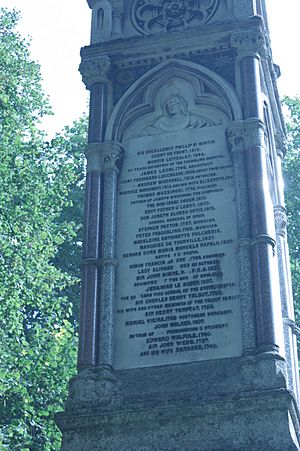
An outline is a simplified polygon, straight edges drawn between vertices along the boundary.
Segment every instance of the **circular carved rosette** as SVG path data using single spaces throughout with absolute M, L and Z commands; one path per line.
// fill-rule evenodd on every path
M 132 20 L 136 29 L 143 34 L 150 34 L 164 30 L 165 32 L 175 28 L 186 29 L 189 23 L 195 19 L 198 24 L 206 23 L 215 13 L 219 3 L 219 0 L 137 0 L 133 3 L 132 12 Z

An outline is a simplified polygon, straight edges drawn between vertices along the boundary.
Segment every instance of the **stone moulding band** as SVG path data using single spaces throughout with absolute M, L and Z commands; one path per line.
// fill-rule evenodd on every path
M 262 234 L 260 235 L 256 235 L 255 239 L 251 241 L 251 245 L 254 246 L 257 244 L 270 244 L 274 249 L 276 245 L 276 241 L 270 236 L 266 234 Z
M 285 325 L 289 326 L 292 330 L 292 331 L 296 336 L 300 336 L 300 327 L 296 324 L 297 323 L 289 318 L 283 318 L 283 321 Z
M 84 258 L 81 263 L 82 268 L 83 267 L 89 265 L 89 264 L 101 267 L 104 266 L 115 266 L 115 268 L 118 264 L 118 263 L 117 259 L 110 257 L 104 257 L 99 259 L 97 258 Z
M 276 245 L 276 241 L 270 236 L 266 234 L 261 234 L 263 235 L 258 235 L 254 238 L 256 239 L 251 239 L 247 238 L 238 240 L 237 244 L 237 248 L 249 248 L 258 244 L 264 243 L 265 244 L 270 244 L 274 249 Z
M 110 257 L 104 257 L 100 259 L 100 265 L 103 266 L 115 266 L 115 268 L 118 264 L 118 260 L 114 258 Z

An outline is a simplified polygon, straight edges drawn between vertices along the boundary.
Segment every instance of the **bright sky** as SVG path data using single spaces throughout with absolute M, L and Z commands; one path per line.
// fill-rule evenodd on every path
M 44 90 L 49 95 L 55 116 L 46 119 L 43 125 L 51 137 L 65 125 L 69 124 L 87 110 L 88 96 L 78 71 L 80 60 L 79 52 L 81 47 L 89 44 L 91 12 L 85 0 L 0 0 L 0 6 L 19 9 L 22 14 L 22 20 L 18 29 L 23 35 L 32 37 L 31 49 L 32 57 L 40 63 L 44 82 Z M 273 50 L 274 62 L 281 66 L 282 75 L 278 82 L 281 95 L 286 94 L 293 96 L 300 94 L 299 57 L 298 58 L 300 4 L 300 0 L 267 0 Z

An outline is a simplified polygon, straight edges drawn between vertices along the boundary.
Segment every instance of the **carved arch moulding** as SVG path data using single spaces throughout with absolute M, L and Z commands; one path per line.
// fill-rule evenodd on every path
M 231 121 L 242 119 L 241 107 L 234 89 L 224 78 L 204 66 L 188 61 L 175 59 L 160 64 L 150 70 L 136 81 L 125 93 L 116 105 L 109 121 L 106 133 L 106 140 L 112 140 L 118 142 L 123 142 L 125 138 L 148 134 L 156 134 L 162 131 L 175 131 L 177 121 L 178 127 L 191 128 L 200 128 L 213 125 L 226 124 Z M 177 109 L 176 113 L 169 108 Z
M 207 22 L 214 16 L 219 4 L 219 0 L 134 0 L 131 11 L 132 22 L 135 28 L 142 34 L 150 34 L 161 31 L 168 31 L 174 29 L 186 29 L 190 23 L 194 22 L 198 24 L 203 24 Z

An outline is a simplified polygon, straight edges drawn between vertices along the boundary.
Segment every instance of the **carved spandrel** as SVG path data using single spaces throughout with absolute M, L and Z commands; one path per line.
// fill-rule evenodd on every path
M 111 78 L 114 83 L 114 99 L 115 103 L 119 100 L 123 93 L 137 80 L 149 70 L 153 68 L 157 64 L 161 63 L 161 61 L 169 59 L 170 55 L 156 54 L 158 55 L 151 55 L 151 60 L 150 58 L 137 61 L 137 65 L 132 67 L 131 61 L 126 60 L 126 66 L 123 62 L 121 66 L 113 65 L 111 69 Z M 204 66 L 212 70 L 222 76 L 234 86 L 235 83 L 234 49 L 220 50 L 217 54 L 215 51 L 208 53 L 204 51 L 200 54 L 189 49 L 185 53 L 185 58 L 189 58 L 191 61 Z M 174 50 L 173 58 L 178 56 Z

